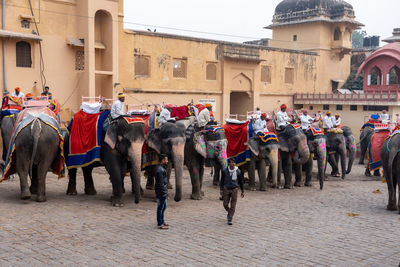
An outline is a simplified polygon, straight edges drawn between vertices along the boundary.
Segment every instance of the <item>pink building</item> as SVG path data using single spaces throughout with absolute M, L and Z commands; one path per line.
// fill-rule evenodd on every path
M 384 46 L 376 51 L 367 58 L 360 67 L 357 73 L 357 78 L 363 71 L 364 75 L 364 81 L 363 88 L 365 92 L 377 91 L 387 91 L 400 90 L 399 78 L 400 76 L 400 42 L 394 42 Z

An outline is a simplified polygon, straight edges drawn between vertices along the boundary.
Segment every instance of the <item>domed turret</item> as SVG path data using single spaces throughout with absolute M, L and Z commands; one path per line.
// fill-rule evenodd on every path
M 342 0 L 284 0 L 276 7 L 275 11 L 274 20 L 273 18 L 274 23 L 284 23 L 297 21 L 302 20 L 308 20 L 314 18 L 318 18 L 328 20 L 332 20 L 339 19 L 343 18 L 354 19 L 354 12 L 353 7 L 349 4 Z

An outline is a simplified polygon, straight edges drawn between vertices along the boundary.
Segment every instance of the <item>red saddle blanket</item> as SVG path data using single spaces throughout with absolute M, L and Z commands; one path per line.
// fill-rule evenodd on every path
M 379 131 L 381 132 L 376 132 L 372 135 L 370 144 L 369 145 L 368 149 L 369 167 L 371 171 L 377 170 L 378 169 L 382 167 L 382 164 L 380 154 L 382 146 L 386 139 L 389 137 L 390 131 Z
M 227 124 L 223 125 L 228 143 L 227 152 L 227 158 L 235 158 L 236 164 L 239 166 L 243 164 L 251 159 L 251 153 L 246 144 L 253 135 L 253 130 L 251 121 L 247 121 L 246 123 L 238 125 L 239 124 Z

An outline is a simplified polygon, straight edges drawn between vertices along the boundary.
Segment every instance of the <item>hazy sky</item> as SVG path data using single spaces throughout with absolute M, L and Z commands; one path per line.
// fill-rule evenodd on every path
M 202 37 L 212 39 L 242 42 L 248 40 L 271 37 L 273 31 L 262 28 L 271 23 L 276 5 L 282 0 L 203 0 L 199 1 L 187 0 L 149 0 L 143 1 L 125 0 L 125 27 L 140 30 L 155 29 L 159 32 L 171 33 L 190 36 Z M 399 16 L 400 4 L 400 0 L 347 0 L 348 3 L 352 4 L 356 13 L 356 20 L 364 24 L 363 30 L 366 30 L 369 35 L 379 35 L 383 39 L 391 36 L 393 28 L 400 27 L 400 20 Z M 221 35 L 199 33 L 197 32 L 217 33 Z M 176 28 L 181 30 L 174 30 L 160 27 Z M 239 37 L 231 37 L 226 35 L 241 36 Z

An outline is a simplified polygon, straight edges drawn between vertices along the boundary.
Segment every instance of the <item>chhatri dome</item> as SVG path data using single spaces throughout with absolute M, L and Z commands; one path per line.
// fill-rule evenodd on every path
M 315 21 L 338 22 L 350 22 L 361 26 L 362 24 L 355 21 L 354 22 L 355 14 L 353 7 L 345 1 L 339 0 L 285 0 L 277 5 L 273 19 L 273 26 L 283 24 L 291 24 Z

